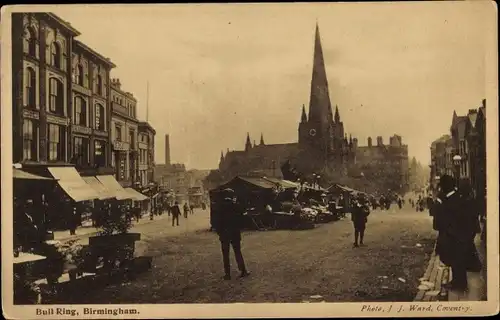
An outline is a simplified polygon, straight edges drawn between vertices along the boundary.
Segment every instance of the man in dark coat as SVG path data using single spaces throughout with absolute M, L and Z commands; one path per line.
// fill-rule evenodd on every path
M 461 215 L 465 221 L 464 222 L 464 237 L 467 242 L 467 246 L 468 250 L 465 258 L 466 260 L 466 267 L 467 271 L 478 272 L 482 270 L 482 264 L 479 258 L 476 246 L 474 242 L 476 235 L 480 233 L 481 229 L 479 219 L 479 206 L 473 192 L 472 186 L 468 180 L 465 179 L 460 182 L 458 192 L 462 200 L 461 211 Z
M 466 218 L 467 212 L 462 208 L 463 202 L 455 187 L 455 179 L 448 175 L 443 175 L 440 180 L 440 192 L 436 200 L 436 204 L 434 210 L 434 227 L 438 232 L 438 238 L 436 246 L 436 252 L 444 264 L 452 268 L 453 280 L 444 287 L 450 289 L 463 291 L 467 290 L 466 258 L 470 248 L 470 227 L 466 224 L 470 224 L 470 220 Z
M 179 226 L 179 218 L 181 214 L 180 206 L 179 205 L 178 201 L 175 201 L 174 205 L 170 208 L 172 215 L 172 226 L 174 226 L 174 223 L 176 220 L 177 224 L 175 225 Z
M 353 222 L 355 234 L 355 238 L 354 247 L 357 247 L 360 245 L 364 245 L 363 241 L 364 239 L 364 233 L 366 226 L 368 216 L 370 212 L 367 202 L 363 194 L 359 194 L 358 198 L 353 199 L 353 206 L 352 210 L 351 219 Z M 359 240 L 359 245 L 358 244 L 358 238 Z
M 218 211 L 213 218 L 213 227 L 218 234 L 221 245 L 225 275 L 224 280 L 231 280 L 229 254 L 230 246 L 232 246 L 239 271 L 241 272 L 240 277 L 247 277 L 249 273 L 246 268 L 241 251 L 241 237 L 242 213 L 236 202 L 236 197 L 234 191 L 228 188 L 223 191 L 224 198 L 221 203 Z

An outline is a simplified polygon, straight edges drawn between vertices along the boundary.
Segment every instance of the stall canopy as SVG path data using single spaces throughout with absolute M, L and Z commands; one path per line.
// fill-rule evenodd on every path
M 115 197 L 113 193 L 109 190 L 95 177 L 90 176 L 88 177 L 82 177 L 85 182 L 93 189 L 97 192 L 99 196 L 98 200 L 110 199 Z
M 137 191 L 131 188 L 125 188 L 126 192 L 130 195 L 131 199 L 137 201 L 143 201 L 148 199 L 148 197 Z
M 288 180 L 284 180 L 276 178 L 271 178 L 265 177 L 262 179 L 264 179 L 273 183 L 280 186 L 285 189 L 295 189 L 301 186 L 299 184 Z
M 112 175 L 99 175 L 101 176 L 96 176 L 97 180 L 108 190 L 111 192 L 116 199 L 121 200 L 132 199 L 131 195 L 120 185 Z
M 230 181 L 210 191 L 213 192 L 221 191 L 227 188 L 231 188 L 236 192 L 255 191 L 259 191 L 267 189 L 270 190 L 276 188 L 276 184 L 263 178 L 255 177 L 246 177 L 238 176 Z
M 54 179 L 40 176 L 29 173 L 19 169 L 15 169 L 14 167 L 13 172 L 13 177 L 14 179 L 25 180 L 47 180 L 54 181 Z
M 58 183 L 65 192 L 70 197 L 77 202 L 89 200 L 98 199 L 99 197 L 98 193 L 87 184 L 78 173 L 74 167 L 49 167 L 48 170 L 53 177 L 58 180 Z
M 343 192 L 354 193 L 357 191 L 348 187 L 338 184 L 334 184 L 327 189 L 330 190 L 338 190 Z

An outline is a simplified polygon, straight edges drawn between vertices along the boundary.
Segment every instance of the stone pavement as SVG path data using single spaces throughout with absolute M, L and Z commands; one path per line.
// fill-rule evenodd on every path
M 465 293 L 447 290 L 442 286 L 451 281 L 452 277 L 451 268 L 444 265 L 434 251 L 433 252 L 424 276 L 420 278 L 421 282 L 418 292 L 414 300 L 417 301 L 481 301 L 486 299 L 486 262 L 484 242 L 481 241 L 478 234 L 475 239 L 476 246 L 480 259 L 483 264 L 483 268 L 481 272 L 467 272 L 469 290 Z
M 54 240 L 59 241 L 69 241 L 89 237 L 96 235 L 99 230 L 91 225 L 91 222 L 83 222 L 81 227 L 77 228 L 75 235 L 70 235 L 70 230 L 54 231 Z M 149 214 L 143 214 L 139 222 L 133 221 L 133 226 L 137 225 L 155 221 L 159 219 L 164 219 L 169 217 L 166 213 L 160 216 L 155 216 L 153 221 L 149 220 Z
M 143 215 L 139 222 L 133 221 L 130 232 L 138 232 L 142 234 L 141 238 L 148 238 L 155 237 L 155 235 L 177 235 L 181 233 L 203 229 L 209 229 L 210 224 L 209 221 L 209 210 L 195 209 L 193 215 L 189 215 L 188 219 L 183 218 L 183 216 L 180 217 L 180 227 L 171 228 L 171 221 L 172 217 L 165 213 L 160 216 L 154 216 L 154 220 L 150 220 L 149 214 Z M 68 230 L 54 232 L 54 240 L 65 242 L 73 240 L 77 240 L 78 243 L 84 245 L 88 244 L 89 237 L 96 235 L 99 229 L 89 226 L 87 227 L 81 227 L 76 230 L 76 235 L 70 235 Z

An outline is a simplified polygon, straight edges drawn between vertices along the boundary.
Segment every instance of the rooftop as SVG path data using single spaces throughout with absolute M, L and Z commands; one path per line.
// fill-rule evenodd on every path
M 78 36 L 82 34 L 72 26 L 71 23 L 68 22 L 64 20 L 60 17 L 53 13 L 49 12 L 50 13 L 44 13 L 55 22 L 65 29 L 73 36 Z
M 74 43 L 79 47 L 93 55 L 106 64 L 112 68 L 116 67 L 117 66 L 113 63 L 112 63 L 110 59 L 103 56 L 91 48 L 80 41 L 78 40 L 74 40 Z

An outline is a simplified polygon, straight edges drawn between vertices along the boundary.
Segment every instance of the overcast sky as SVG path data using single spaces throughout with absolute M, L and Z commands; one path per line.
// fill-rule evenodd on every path
M 296 142 L 302 104 L 308 105 L 312 66 L 315 23 L 319 23 L 332 104 L 338 105 L 346 132 L 358 138 L 361 145 L 366 145 L 366 137 L 381 135 L 387 143 L 390 135 L 399 134 L 409 146 L 409 154 L 428 165 L 430 143 L 449 131 L 453 110 L 463 114 L 469 109 L 478 107 L 485 94 L 486 21 L 491 18 L 493 6 L 472 3 L 430 2 L 412 3 L 256 4 L 85 6 L 59 6 L 52 11 L 68 21 L 82 33 L 79 39 L 117 64 L 111 75 L 121 79 L 123 89 L 134 93 L 138 100 L 138 117 L 146 118 L 147 80 L 150 84 L 149 107 L 149 121 L 156 130 L 156 163 L 164 163 L 164 134 L 170 133 L 171 161 L 184 163 L 190 168 L 208 169 L 217 167 L 221 151 L 243 149 L 247 132 L 258 142 L 262 131 L 266 143 Z

